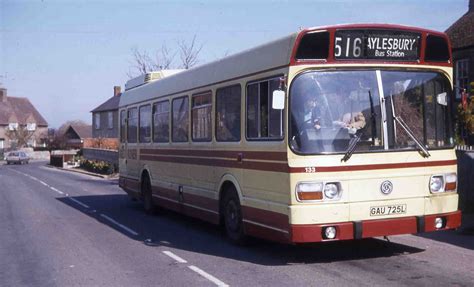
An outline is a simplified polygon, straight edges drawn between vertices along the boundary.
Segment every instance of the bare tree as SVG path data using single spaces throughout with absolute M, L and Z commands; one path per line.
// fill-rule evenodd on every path
M 171 67 L 176 53 L 171 52 L 165 44 L 163 44 L 160 51 L 157 51 L 154 58 L 150 57 L 147 51 L 140 52 L 137 48 L 132 48 L 132 63 L 129 71 L 126 75 L 130 78 L 135 77 L 133 76 L 145 74 L 152 71 L 156 71 L 166 69 L 170 69 Z
M 145 74 L 153 70 L 153 65 L 154 65 L 153 61 L 146 51 L 141 52 L 136 48 L 132 48 L 132 58 L 133 56 L 132 65 L 128 73 L 127 74 L 130 78 L 134 77 L 134 74 L 137 73 L 140 75 Z
M 198 57 L 200 52 L 201 52 L 203 45 L 198 45 L 196 42 L 196 35 L 194 35 L 192 40 L 190 43 L 183 41 L 178 41 L 178 45 L 180 57 L 182 65 L 182 68 L 187 69 L 188 69 L 194 66 L 198 63 Z
M 34 133 L 34 131 L 28 130 L 27 126 L 25 125 L 18 125 L 18 127 L 16 128 L 7 130 L 6 135 L 9 139 L 15 142 L 16 142 L 16 146 L 13 148 L 19 148 L 26 147 L 28 143 L 28 142 L 32 137 Z

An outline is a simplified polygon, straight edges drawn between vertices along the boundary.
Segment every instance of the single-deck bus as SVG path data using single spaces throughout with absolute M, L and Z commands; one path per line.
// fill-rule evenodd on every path
M 380 24 L 359 24 L 311 28 L 196 68 L 172 73 L 151 73 L 128 82 L 120 100 L 120 186 L 131 196 L 142 200 L 146 212 L 158 207 L 169 209 L 223 226 L 229 238 L 235 242 L 242 242 L 248 235 L 288 243 L 299 243 L 355 239 L 451 229 L 460 226 L 461 216 L 458 206 L 456 159 L 454 148 L 451 105 L 453 93 L 452 62 L 449 41 L 445 33 L 405 26 Z

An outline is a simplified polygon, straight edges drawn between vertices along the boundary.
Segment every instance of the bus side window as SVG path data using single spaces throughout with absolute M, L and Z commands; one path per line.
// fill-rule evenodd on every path
M 248 83 L 247 90 L 246 112 L 247 118 L 247 138 L 251 140 L 258 140 L 262 139 L 271 140 L 281 140 L 283 137 L 283 111 L 272 109 L 272 97 L 273 91 L 278 89 L 280 77 L 272 79 L 249 84 Z
M 138 121 L 138 109 L 136 108 L 130 108 L 128 111 L 128 118 L 127 137 L 127 142 L 130 143 L 136 143 L 137 141 Z
M 151 105 L 144 105 L 146 106 L 141 106 L 139 109 L 139 142 L 142 143 L 147 143 L 151 142 Z
M 176 98 L 172 100 L 172 142 L 188 142 L 189 118 L 188 116 L 189 112 L 189 104 L 188 96 Z
M 197 94 L 192 96 L 192 108 L 191 112 L 192 124 L 192 141 L 211 141 L 212 137 L 211 126 L 212 128 L 211 121 L 212 99 L 212 92 L 204 92 L 206 93 Z
M 169 142 L 169 105 L 170 107 L 169 101 L 164 101 L 153 104 L 153 142 Z
M 241 137 L 241 85 L 235 85 L 233 86 L 221 88 L 216 91 L 216 141 L 240 141 Z
M 126 110 L 122 110 L 120 113 L 120 142 L 122 143 L 126 142 Z

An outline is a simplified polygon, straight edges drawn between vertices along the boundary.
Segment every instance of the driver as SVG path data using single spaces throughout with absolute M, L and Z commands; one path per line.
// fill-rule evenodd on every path
M 317 130 L 321 130 L 320 120 L 319 116 L 320 114 L 318 111 L 316 98 L 312 96 L 308 95 L 305 100 L 304 109 L 304 122 L 309 124 Z
M 366 121 L 365 117 L 362 112 L 354 107 L 354 105 L 357 105 L 357 97 L 351 94 L 351 96 L 349 96 L 349 100 L 343 99 L 341 94 L 339 94 L 339 98 L 337 102 L 343 105 L 343 109 L 349 109 L 349 110 L 339 114 L 339 119 L 333 122 L 334 125 L 344 128 L 348 130 L 349 134 L 355 134 L 359 130 L 366 126 Z

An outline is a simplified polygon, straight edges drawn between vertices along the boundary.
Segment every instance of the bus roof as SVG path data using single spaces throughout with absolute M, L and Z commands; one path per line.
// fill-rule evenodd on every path
M 215 83 L 223 82 L 246 75 L 289 65 L 292 49 L 298 33 L 294 33 L 288 36 L 230 56 L 170 76 L 129 90 L 124 92 L 120 100 L 120 107 L 150 99 L 152 97 L 158 97 L 175 93 L 177 92 L 176 86 L 180 87 L 179 92 L 180 93 L 193 89 Z

